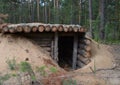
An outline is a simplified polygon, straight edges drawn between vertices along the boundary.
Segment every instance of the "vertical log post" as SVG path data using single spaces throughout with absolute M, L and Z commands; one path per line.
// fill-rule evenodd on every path
M 52 39 L 51 44 L 51 57 L 54 58 L 54 41 Z
M 58 59 L 58 32 L 55 32 L 54 41 L 54 59 L 57 63 Z
M 78 35 L 74 34 L 74 38 L 73 47 L 73 61 L 72 68 L 75 69 L 76 69 L 77 58 L 77 54 L 78 42 Z

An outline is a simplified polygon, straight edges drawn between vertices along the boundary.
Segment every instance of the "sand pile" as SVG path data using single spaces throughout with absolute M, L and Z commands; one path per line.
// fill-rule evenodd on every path
M 50 56 L 47 55 L 47 52 L 46 52 L 41 48 L 38 46 L 34 44 L 30 41 L 29 40 L 22 37 L 19 37 L 15 35 L 2 35 L 1 33 L 0 38 L 0 72 L 1 72 L 5 71 L 8 67 L 8 66 L 6 62 L 9 58 L 9 60 L 11 59 L 15 59 L 18 64 L 19 62 L 27 60 L 30 64 L 31 62 L 31 65 L 36 66 L 51 65 L 57 66 L 54 62 L 50 57 Z
M 110 53 L 109 49 L 113 49 L 109 46 L 107 45 L 100 44 L 91 39 L 92 43 L 91 44 L 92 49 L 91 50 L 92 58 L 91 59 L 91 63 L 90 63 L 84 67 L 80 69 L 76 70 L 78 71 L 85 72 L 91 72 L 95 70 L 110 69 L 115 67 L 115 65 L 114 58 L 112 53 Z

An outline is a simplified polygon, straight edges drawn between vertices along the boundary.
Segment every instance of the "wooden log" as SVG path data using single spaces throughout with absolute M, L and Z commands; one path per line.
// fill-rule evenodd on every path
M 84 44 L 89 45 L 91 44 L 91 40 L 90 40 L 86 38 L 82 39 L 80 39 L 79 42 Z
M 61 25 L 59 26 L 58 27 L 58 31 L 61 32 L 63 31 L 63 26 Z
M 73 29 L 71 25 L 68 29 L 69 29 L 69 32 L 73 31 Z
M 22 26 L 18 26 L 17 28 L 16 26 L 16 31 L 18 32 L 22 32 L 23 30 Z
M 56 26 L 52 26 L 52 32 L 56 32 L 57 31 L 57 27 Z
M 73 47 L 73 61 L 72 68 L 75 69 L 76 69 L 77 57 L 77 53 L 78 41 L 78 35 L 74 34 L 74 38 Z
M 77 61 L 77 66 L 80 68 L 84 67 L 86 65 L 80 61 Z
M 37 32 L 38 28 L 35 26 L 33 27 L 32 28 L 32 32 Z
M 51 56 L 54 60 L 54 41 L 52 39 L 51 44 Z
M 49 52 L 51 51 L 51 48 L 49 47 L 42 47 L 43 49 Z
M 58 34 L 59 33 L 55 32 L 54 43 L 54 59 L 57 63 L 58 59 L 59 61 L 58 56 Z
M 8 27 L 4 27 L 2 30 L 3 34 L 5 32 L 7 32 L 9 31 Z
M 25 33 L 28 33 L 32 30 L 31 29 L 29 26 L 25 26 L 24 25 L 23 30 Z
M 86 51 L 90 51 L 91 49 L 92 48 L 88 45 L 84 44 L 78 44 L 79 49 L 82 49 Z
M 43 32 L 45 28 L 43 25 L 40 25 L 38 29 L 39 32 Z
M 48 32 L 51 30 L 51 29 L 50 25 L 48 25 L 45 27 L 45 31 Z
M 10 33 L 15 33 L 15 28 L 14 27 L 10 27 L 9 30 Z
M 88 65 L 86 64 L 90 63 L 91 59 L 90 61 L 90 58 L 86 58 L 81 55 L 78 56 L 78 61 L 80 61 L 85 64 Z
M 38 44 L 42 47 L 50 47 L 52 45 L 48 43 L 49 44 L 40 44 L 40 43 Z
M 68 32 L 68 27 L 66 25 L 63 29 L 64 32 Z
M 82 26 L 79 30 L 79 32 L 85 32 L 85 28 L 83 27 Z
M 79 30 L 78 26 L 74 26 L 73 30 L 74 32 L 78 32 L 78 28 Z
M 91 56 L 89 51 L 81 50 L 83 49 L 78 49 L 78 54 L 82 55 L 82 56 L 90 58 L 89 57 Z

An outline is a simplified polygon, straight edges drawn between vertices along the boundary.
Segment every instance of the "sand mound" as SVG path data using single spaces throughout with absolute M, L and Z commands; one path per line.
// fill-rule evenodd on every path
M 6 62 L 9 58 L 9 60 L 14 58 L 16 61 L 16 62 L 20 63 L 18 62 L 25 61 L 27 59 L 30 64 L 31 62 L 31 65 L 36 66 L 51 65 L 49 64 L 56 66 L 57 66 L 54 62 L 50 57 L 50 56 L 47 55 L 47 52 L 46 52 L 41 48 L 38 46 L 34 44 L 30 41 L 29 40 L 22 37 L 19 37 L 15 35 L 10 35 L 6 34 L 8 35 L 3 34 L 5 35 L 0 34 L 0 72 L 1 72 L 5 71 L 8 67 L 7 63 Z
M 100 44 L 94 41 L 95 40 L 90 40 L 92 41 L 91 46 L 92 47 L 91 52 L 92 56 L 91 60 L 92 62 L 87 65 L 86 66 L 82 68 L 77 70 L 77 71 L 86 72 L 91 72 L 95 70 L 110 69 L 114 67 L 115 66 L 114 61 L 113 55 L 114 54 L 110 53 L 109 49 L 111 49 L 111 47 L 107 45 Z

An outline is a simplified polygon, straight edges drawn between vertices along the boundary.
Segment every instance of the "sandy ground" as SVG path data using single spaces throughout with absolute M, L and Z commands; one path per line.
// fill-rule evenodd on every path
M 31 62 L 31 65 L 36 66 L 42 66 L 47 64 L 48 65 L 50 64 L 58 66 L 53 62 L 53 61 L 50 56 L 47 55 L 47 52 L 46 52 L 41 48 L 38 46 L 34 44 L 28 40 L 22 37 L 18 37 L 14 35 L 10 36 L 12 35 L 0 35 L 0 72 L 3 72 L 7 70 L 8 69 L 8 65 L 7 65 L 6 61 L 9 60 L 15 59 L 17 63 L 21 63 L 19 62 L 24 61 L 27 59 L 30 64 Z M 50 61 L 48 64 L 47 61 Z M 50 63 L 51 62 L 53 63 Z
M 99 44 L 92 40 L 92 45 L 91 43 L 92 51 L 92 57 L 91 60 L 93 61 L 84 67 L 80 69 L 76 70 L 72 72 L 68 72 L 67 76 L 68 75 L 74 75 L 73 78 L 74 79 L 80 84 L 77 85 L 120 85 L 120 65 L 120 54 L 118 54 L 120 50 L 120 46 L 111 46 L 103 45 Z M 60 69 L 56 63 L 52 60 L 50 56 L 47 55 L 47 52 L 46 52 L 41 48 L 27 39 L 22 37 L 20 37 L 13 35 L 4 35 L 0 34 L 0 72 L 6 72 L 8 69 L 8 65 L 6 64 L 6 60 L 15 58 L 15 59 L 17 62 L 18 63 L 27 59 L 28 59 L 28 62 L 31 63 L 31 64 L 33 68 L 37 66 L 42 66 L 47 65 L 48 67 L 50 66 L 54 66 Z M 4 84 L 7 85 L 9 84 Z M 58 85 L 60 85 L 59 83 Z

